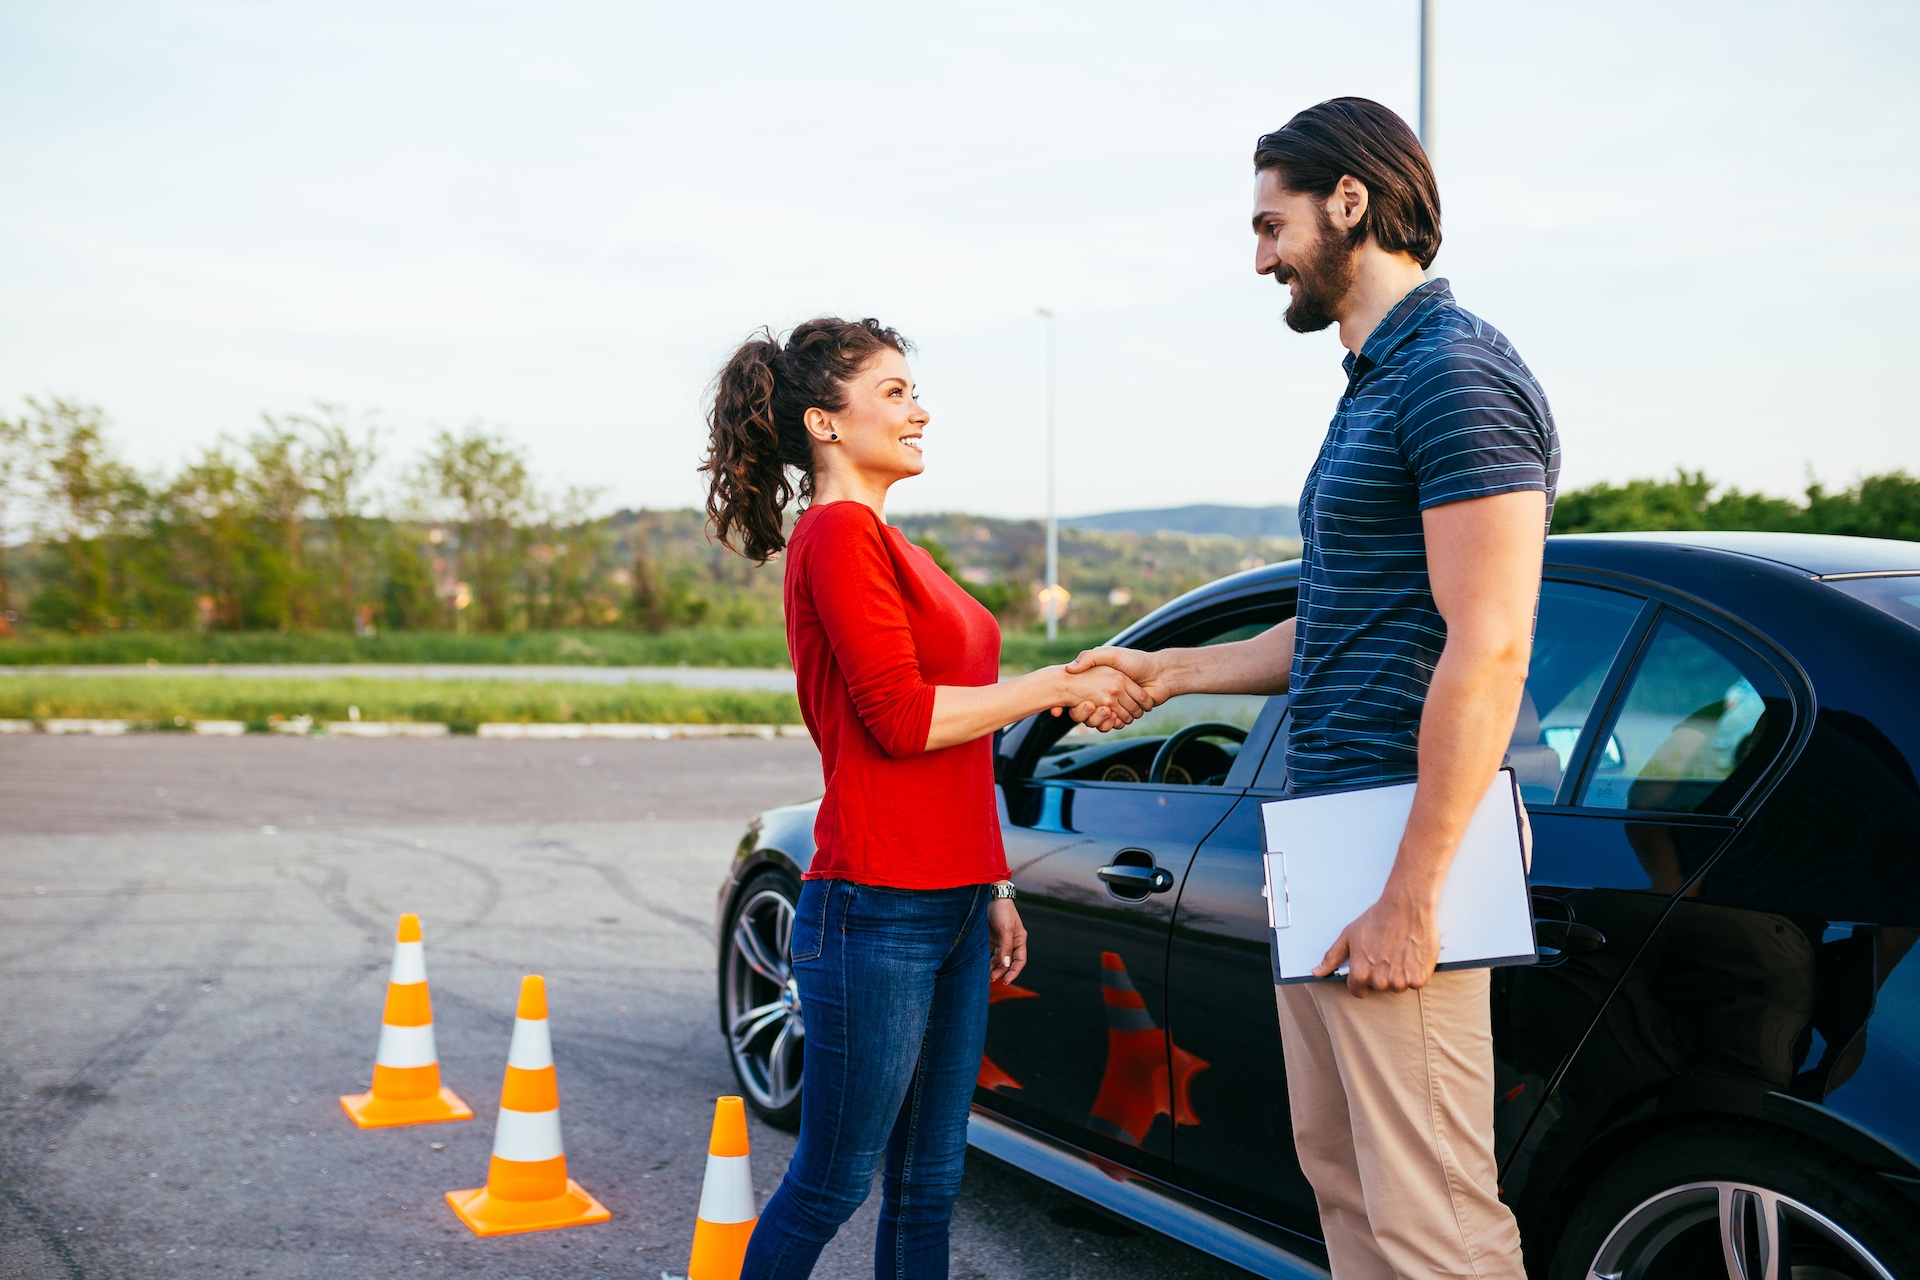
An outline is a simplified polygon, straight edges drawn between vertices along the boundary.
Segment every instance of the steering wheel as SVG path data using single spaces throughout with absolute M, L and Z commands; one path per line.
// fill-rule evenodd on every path
M 1222 722 L 1199 722 L 1178 730 L 1164 741 L 1153 758 L 1146 777 L 1146 783 L 1163 785 L 1177 755 L 1187 744 L 1199 738 L 1219 736 L 1243 744 L 1247 737 L 1247 731 L 1237 726 Z

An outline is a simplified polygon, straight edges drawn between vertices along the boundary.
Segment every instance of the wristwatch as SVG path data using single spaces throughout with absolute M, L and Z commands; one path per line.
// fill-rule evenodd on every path
M 1016 885 L 1009 879 L 995 882 L 989 885 L 989 895 L 991 899 L 1006 899 L 1011 900 L 1017 898 Z

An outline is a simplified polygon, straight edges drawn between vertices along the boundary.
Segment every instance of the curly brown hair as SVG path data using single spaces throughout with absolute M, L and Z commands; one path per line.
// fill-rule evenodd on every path
M 766 328 L 747 340 L 726 362 L 716 379 L 708 421 L 710 446 L 699 470 L 709 476 L 706 512 L 720 542 L 757 563 L 764 563 L 786 546 L 784 511 L 796 496 L 810 502 L 814 486 L 812 441 L 803 424 L 809 407 L 837 413 L 847 408 L 846 386 L 873 356 L 886 349 L 907 354 L 910 342 L 872 317 L 855 321 L 823 316 L 794 327 L 784 345 Z

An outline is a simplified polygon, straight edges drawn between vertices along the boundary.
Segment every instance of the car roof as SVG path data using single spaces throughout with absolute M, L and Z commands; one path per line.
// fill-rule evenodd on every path
M 1778 571 L 1813 577 L 1909 572 L 1920 573 L 1920 542 L 1808 534 L 1724 531 L 1716 532 L 1662 532 L 1555 535 L 1547 539 L 1547 564 L 1609 569 L 1662 580 L 1662 565 L 1671 565 L 1671 557 L 1706 551 L 1766 563 Z M 1297 583 L 1302 562 L 1296 559 L 1253 568 L 1207 583 L 1168 602 L 1126 628 L 1116 640 L 1121 644 L 1154 630 L 1169 619 L 1200 607 L 1292 588 Z
M 1832 535 L 1731 531 L 1671 531 L 1568 535 L 1555 536 L 1550 541 L 1549 559 L 1556 550 L 1571 550 L 1584 544 L 1639 543 L 1704 549 L 1775 563 L 1818 577 L 1865 573 L 1920 572 L 1920 542 Z

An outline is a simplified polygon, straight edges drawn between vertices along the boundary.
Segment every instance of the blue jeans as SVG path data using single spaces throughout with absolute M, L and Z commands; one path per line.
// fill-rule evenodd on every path
M 754 1229 L 742 1270 L 742 1280 L 804 1280 L 824 1246 L 867 1197 L 875 1170 L 884 1167 L 874 1269 L 879 1280 L 946 1280 L 949 1264 L 949 1222 L 962 1178 L 969 1110 L 985 1040 L 991 963 L 985 886 L 925 891 L 888 889 L 823 878 L 803 883 L 791 942 L 805 1035 L 800 1131 L 794 1157 Z

